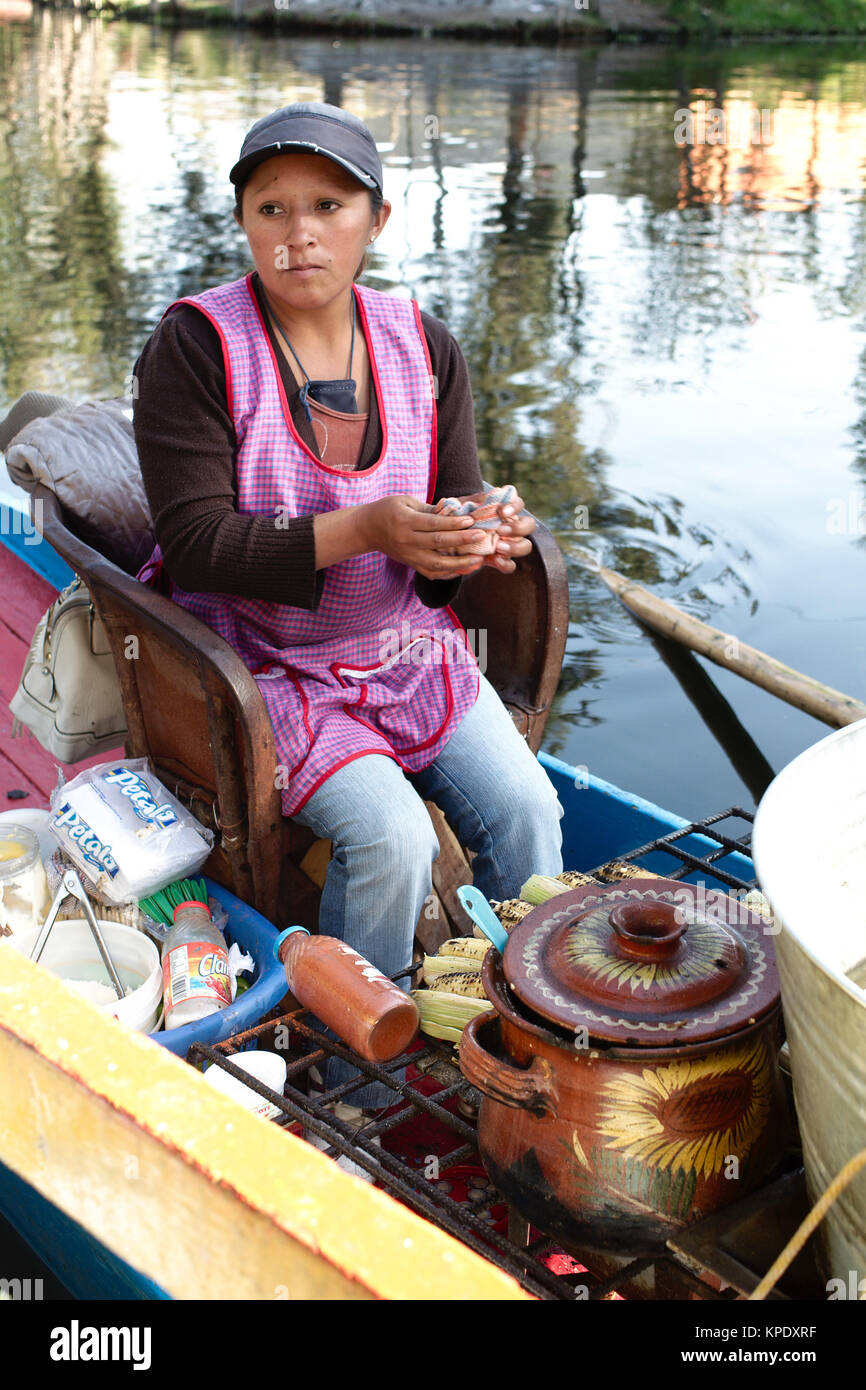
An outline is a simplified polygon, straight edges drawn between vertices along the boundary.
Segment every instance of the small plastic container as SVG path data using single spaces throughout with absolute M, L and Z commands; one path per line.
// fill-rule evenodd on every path
M 231 980 L 228 963 L 228 950 L 225 936 L 213 923 L 209 908 L 201 901 L 191 900 L 180 904 L 174 909 L 172 926 L 162 945 L 163 996 L 165 1011 L 165 1030 L 171 1030 L 201 1019 L 231 1005 Z
M 287 1060 L 265 1049 L 229 1055 L 227 1060 L 281 1096 L 287 1079 Z M 235 1100 L 253 1113 L 267 1119 L 275 1118 L 283 1113 L 280 1109 L 213 1063 L 204 1073 L 204 1080 L 215 1089 Z
M 45 865 L 58 848 L 56 840 L 50 832 L 51 813 L 47 810 L 20 806 L 13 810 L 0 812 L 0 826 L 23 825 L 33 833 L 37 838 L 40 857 Z
M 13 935 L 17 932 L 33 930 L 43 922 L 50 905 L 50 895 L 46 876 L 39 851 L 39 842 L 32 830 L 17 822 L 3 822 L 0 826 L 0 935 Z

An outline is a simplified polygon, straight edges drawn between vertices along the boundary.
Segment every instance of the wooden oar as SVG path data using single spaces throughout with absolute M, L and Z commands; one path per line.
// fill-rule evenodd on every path
M 639 584 L 600 564 L 589 554 L 581 552 L 577 557 L 598 575 L 607 586 L 642 623 L 669 638 L 705 656 L 713 662 L 734 672 L 816 718 L 834 727 L 843 727 L 866 717 L 866 704 L 832 688 L 788 666 L 732 636 L 686 614 L 672 604 L 659 598 Z

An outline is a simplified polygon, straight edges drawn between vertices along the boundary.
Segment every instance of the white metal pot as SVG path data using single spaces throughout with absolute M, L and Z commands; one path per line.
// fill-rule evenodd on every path
M 776 943 L 782 998 L 809 1194 L 814 1203 L 850 1159 L 866 1147 L 866 739 L 866 719 L 827 736 L 790 763 L 771 783 L 757 811 L 752 843 L 758 879 L 773 908 L 780 931 Z M 843 1280 L 846 1290 L 866 1279 L 866 1173 L 863 1169 L 836 1201 L 819 1227 L 826 1278 Z

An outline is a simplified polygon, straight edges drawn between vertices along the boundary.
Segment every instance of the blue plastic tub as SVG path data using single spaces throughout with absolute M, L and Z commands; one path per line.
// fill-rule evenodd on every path
M 224 888 L 209 879 L 205 879 L 208 893 L 220 902 L 228 914 L 227 939 L 249 953 L 256 962 L 253 983 L 233 1004 L 198 1021 L 167 1032 L 162 1030 L 149 1034 L 153 1040 L 182 1057 L 195 1041 L 212 1045 L 255 1025 L 288 991 L 284 967 L 275 957 L 274 948 L 278 933 L 276 928 L 260 914 Z

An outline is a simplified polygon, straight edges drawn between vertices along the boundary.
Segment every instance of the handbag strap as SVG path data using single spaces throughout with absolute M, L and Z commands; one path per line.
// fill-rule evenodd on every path
M 51 638 L 53 629 L 65 605 L 76 595 L 77 591 L 83 588 L 81 577 L 75 574 L 73 579 L 60 593 L 47 612 L 42 645 L 41 662 L 42 666 L 49 666 L 51 658 Z M 90 640 L 89 644 L 92 651 L 92 632 L 94 616 L 94 608 L 91 600 L 89 604 L 90 616 Z

